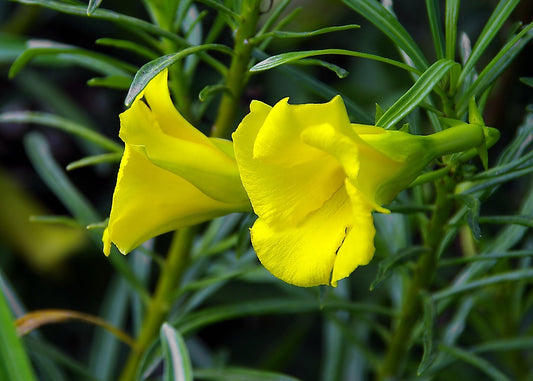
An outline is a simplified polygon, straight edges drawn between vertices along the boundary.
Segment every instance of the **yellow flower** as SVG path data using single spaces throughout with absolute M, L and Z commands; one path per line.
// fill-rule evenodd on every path
M 183 227 L 199 223 L 228 213 L 250 210 L 249 200 L 242 186 L 234 156 L 232 143 L 227 140 L 208 138 L 184 119 L 172 104 L 167 85 L 167 71 L 165 70 L 148 83 L 146 87 L 137 97 L 130 108 L 120 115 L 121 127 L 119 136 L 125 143 L 125 149 L 118 174 L 108 226 L 103 234 L 104 254 L 109 255 L 112 241 L 124 255 L 154 236 Z
M 389 202 L 415 179 L 429 162 L 440 155 L 480 145 L 484 139 L 483 127 L 466 125 L 428 136 L 418 136 L 398 131 L 390 131 L 376 127 L 350 123 L 341 97 L 336 97 L 324 104 L 289 105 L 286 98 L 272 107 L 257 101 L 251 102 L 251 111 L 243 120 L 233 135 L 235 154 L 242 181 L 258 218 L 251 229 L 252 243 L 261 262 L 273 275 L 291 284 L 302 286 L 326 284 L 336 285 L 337 281 L 350 275 L 357 266 L 367 264 L 372 258 L 375 250 L 373 242 L 375 233 L 371 211 L 389 212 L 380 205 Z

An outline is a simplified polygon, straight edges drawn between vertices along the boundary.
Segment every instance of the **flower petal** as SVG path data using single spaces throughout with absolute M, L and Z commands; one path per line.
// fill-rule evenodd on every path
M 319 209 L 312 213 L 299 225 L 289 228 L 281 228 L 275 225 L 270 225 L 260 218 L 255 223 L 251 230 L 252 242 L 260 261 L 272 274 L 288 283 L 305 287 L 331 283 L 335 285 L 336 281 L 348 275 L 359 264 L 366 263 L 373 253 L 373 247 L 371 243 L 372 251 L 368 252 L 368 244 L 357 244 L 358 239 L 368 240 L 372 228 L 372 219 L 368 210 L 369 218 L 353 218 L 351 202 L 343 186 Z M 363 229 L 363 236 L 358 235 L 359 229 Z M 357 222 L 364 224 L 364 226 L 353 226 Z
M 208 139 L 204 134 L 189 123 L 176 109 L 171 99 L 168 86 L 168 69 L 165 69 L 150 81 L 142 92 L 137 97 L 134 102 L 139 102 L 143 97 L 158 122 L 160 127 L 163 132 L 177 138 L 204 144 L 209 144 Z
M 342 98 L 338 95 L 329 102 L 321 104 L 308 104 L 294 105 L 288 104 L 288 99 L 283 99 L 274 106 L 266 117 L 254 143 L 253 157 L 270 164 L 275 164 L 286 167 L 291 167 L 323 157 L 325 153 L 302 142 L 300 136 L 303 131 L 318 125 L 327 124 L 348 133 L 350 129 L 350 122 Z
M 120 115 L 121 123 L 120 137 L 128 144 L 135 147 L 137 151 L 144 153 L 151 162 L 162 168 L 172 172 L 182 177 L 198 188 L 207 195 L 212 198 L 220 201 L 233 203 L 238 202 L 245 204 L 249 202 L 241 182 L 235 159 L 220 149 L 221 144 L 217 139 L 216 144 L 205 136 L 205 141 L 198 142 L 175 137 L 164 133 L 156 115 L 145 103 L 139 100 L 134 102 L 128 110 Z
M 352 226 L 347 229 L 344 241 L 337 253 L 333 269 L 331 280 L 331 285 L 335 286 L 339 280 L 349 276 L 358 266 L 368 264 L 373 257 L 375 250 L 374 243 L 375 229 L 371 212 L 373 208 L 365 199 L 356 188 L 352 186 L 350 182 L 346 180 L 346 190 L 350 198 L 353 212 L 351 222 Z
M 268 224 L 275 221 L 278 226 L 290 226 L 301 222 L 311 212 L 319 208 L 342 186 L 345 176 L 335 157 L 321 155 L 319 159 L 313 158 L 294 166 L 284 167 L 254 157 L 254 143 L 264 123 L 272 109 L 268 105 L 255 101 L 250 106 L 251 111 L 243 120 L 233 135 L 235 154 L 239 168 L 242 181 L 252 203 L 255 213 Z
M 226 214 L 237 211 L 246 211 L 247 208 L 240 205 L 220 202 L 211 198 L 182 178 L 153 164 L 143 155 L 126 145 L 117 180 L 109 222 L 103 238 L 105 255 L 109 255 L 112 242 L 125 254 L 154 236 L 183 227 L 196 224 Z

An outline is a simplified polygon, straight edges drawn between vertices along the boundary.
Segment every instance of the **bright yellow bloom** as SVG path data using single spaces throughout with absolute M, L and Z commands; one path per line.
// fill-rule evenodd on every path
M 428 136 L 418 136 L 398 131 L 390 131 L 376 127 L 350 123 L 341 97 L 336 97 L 324 104 L 289 105 L 286 98 L 272 107 L 257 101 L 251 102 L 251 111 L 243 120 L 233 135 L 235 154 L 242 181 L 258 218 L 251 230 L 252 243 L 261 262 L 273 275 L 289 283 L 300 286 L 313 286 L 323 284 L 336 285 L 337 281 L 348 276 L 357 266 L 366 264 L 373 258 L 375 230 L 371 211 L 388 212 L 381 205 L 389 202 L 415 179 L 429 162 L 438 156 L 479 145 L 484 141 L 483 127 L 466 125 L 457 128 L 469 131 L 466 143 L 447 144 L 458 139 L 450 130 Z
M 154 77 L 137 97 L 130 108 L 120 115 L 121 124 L 120 137 L 125 143 L 125 150 L 119 169 L 109 222 L 103 236 L 104 254 L 109 255 L 112 241 L 124 255 L 153 236 L 205 221 L 228 213 L 250 210 L 249 200 L 242 186 L 234 157 L 232 143 L 227 140 L 208 138 L 184 119 L 172 104 L 167 85 L 167 70 Z

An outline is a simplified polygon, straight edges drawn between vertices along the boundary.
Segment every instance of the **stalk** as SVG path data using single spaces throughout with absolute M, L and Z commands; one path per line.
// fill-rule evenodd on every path
M 251 38 L 255 35 L 260 12 L 259 7 L 261 2 L 258 0 L 244 0 L 242 6 L 242 11 L 239 25 L 235 34 L 235 40 L 234 53 L 226 79 L 226 87 L 228 91 L 223 94 L 218 110 L 217 117 L 211 131 L 211 137 L 227 138 L 232 130 L 238 107 L 238 101 L 240 98 L 247 81 L 248 66 L 250 62 L 253 46 L 250 42 Z
M 166 319 L 169 312 L 189 259 L 189 255 L 196 229 L 194 226 L 176 231 L 164 264 L 162 267 L 154 295 L 149 304 L 141 329 L 140 333 L 136 341 L 136 347 L 132 350 L 120 377 L 119 381 L 130 381 L 134 380 L 143 355 L 156 336 L 157 338 L 161 326 Z
M 435 208 L 425 240 L 425 246 L 431 249 L 422 254 L 416 266 L 412 280 L 403 303 L 399 323 L 392 337 L 383 363 L 377 376 L 378 381 L 390 379 L 400 379 L 404 364 L 410 347 L 413 331 L 423 311 L 421 296 L 422 292 L 429 289 L 433 280 L 438 261 L 438 248 L 445 232 L 444 228 L 451 215 L 453 203 L 448 196 L 453 188 L 454 182 L 446 177 L 436 182 L 437 190 L 437 195 L 435 203 Z

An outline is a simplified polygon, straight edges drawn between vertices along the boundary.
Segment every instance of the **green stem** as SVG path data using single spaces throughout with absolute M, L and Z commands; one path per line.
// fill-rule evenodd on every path
M 479 125 L 465 124 L 454 126 L 439 132 L 424 137 L 433 142 L 433 149 L 434 155 L 438 157 L 454 153 L 462 152 L 481 145 L 485 139 L 484 127 Z
M 216 119 L 211 132 L 211 136 L 226 138 L 232 130 L 238 106 L 238 103 L 247 80 L 248 67 L 253 47 L 249 40 L 255 35 L 260 12 L 259 8 L 261 0 L 244 0 L 242 6 L 242 11 L 239 26 L 236 31 L 235 36 L 234 56 L 233 56 L 226 79 L 226 86 L 228 91 L 223 94 Z
M 377 376 L 377 380 L 398 379 L 401 375 L 404 363 L 410 346 L 413 331 L 423 310 L 420 296 L 423 291 L 428 290 L 432 282 L 438 261 L 438 248 L 445 232 L 444 228 L 452 211 L 452 203 L 448 196 L 454 185 L 453 181 L 447 177 L 437 182 L 437 197 L 435 203 L 435 208 L 424 244 L 431 249 L 422 254 L 416 266 L 412 280 L 403 303 L 402 310 L 399 323 L 392 337 L 383 363 Z
M 132 350 L 120 377 L 119 381 L 133 381 L 143 355 L 156 336 L 157 338 L 161 326 L 167 317 L 173 302 L 175 295 L 188 261 L 191 246 L 196 229 L 195 227 L 189 227 L 176 232 L 160 274 L 155 292 L 148 306 L 141 330 L 136 342 L 136 348 Z

